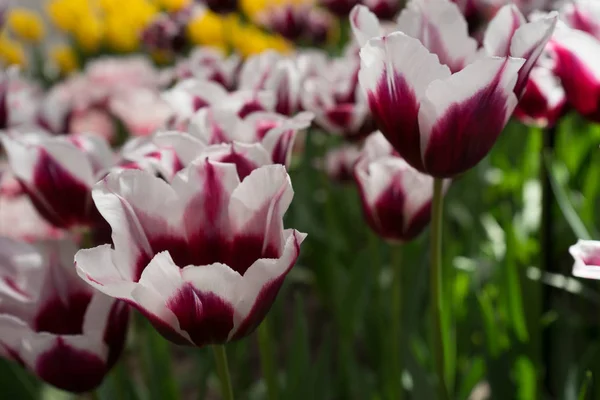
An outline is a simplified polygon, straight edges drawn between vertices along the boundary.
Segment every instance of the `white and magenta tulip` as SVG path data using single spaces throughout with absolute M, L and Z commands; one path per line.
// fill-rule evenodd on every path
M 566 110 L 566 98 L 564 90 L 559 79 L 549 69 L 539 66 L 532 68 L 525 90 L 514 113 L 515 117 L 525 124 L 534 126 L 543 127 L 553 126 Z
M 571 246 L 569 249 L 570 255 L 574 258 L 573 275 L 577 277 L 597 280 L 600 279 L 600 242 L 591 240 L 579 240 L 576 244 Z
M 395 242 L 405 242 L 413 239 L 422 232 L 429 222 L 431 215 L 431 204 L 433 193 L 433 178 L 414 169 L 398 155 L 380 132 L 376 132 L 366 140 L 363 153 L 355 165 L 354 175 L 358 186 L 364 215 L 370 227 L 384 239 Z
M 359 80 L 367 95 L 369 105 L 378 127 L 402 157 L 417 170 L 439 178 L 447 178 L 461 174 L 479 163 L 492 148 L 517 104 L 521 89 L 515 86 L 529 75 L 523 72 L 524 67 L 533 66 L 545 42 L 539 37 L 549 38 L 557 17 L 551 16 L 542 20 L 543 32 L 532 32 L 531 24 L 523 25 L 515 31 L 509 30 L 499 35 L 510 42 L 510 55 L 499 56 L 476 53 L 476 42 L 468 36 L 467 25 L 456 5 L 446 0 L 412 0 L 399 17 L 399 28 L 403 31 L 381 36 L 381 28 L 375 16 L 362 6 L 352 11 L 351 21 L 358 32 L 357 38 L 365 44 L 361 51 L 361 65 Z M 530 54 L 529 58 L 514 58 L 516 54 L 526 57 Z
M 163 336 L 176 343 L 199 346 L 223 343 L 246 336 L 258 326 L 270 308 L 286 275 L 298 258 L 301 243 L 306 235 L 293 230 L 284 230 L 282 218 L 294 194 L 284 166 L 272 165 L 257 168 L 241 182 L 235 165 L 199 158 L 175 176 L 171 184 L 146 172 L 133 170 L 111 173 L 95 186 L 93 193 L 94 202 L 112 228 L 113 247 L 107 245 L 80 251 L 76 256 L 76 268 L 81 278 L 98 290 L 112 297 L 124 300 L 142 312 Z
M 97 181 L 114 163 L 114 155 L 105 141 L 95 136 L 77 135 L 54 137 L 39 133 L 6 134 L 1 137 L 12 171 L 40 214 L 53 225 L 60 228 L 72 228 L 78 226 L 92 227 L 104 223 L 91 200 L 91 189 Z
M 21 364 L 42 380 L 63 390 L 78 393 L 86 392 L 97 388 L 118 358 L 124 346 L 128 323 L 129 310 L 127 305 L 94 290 L 79 279 L 73 267 L 73 259 L 76 249 L 73 243 L 65 241 L 47 243 L 40 249 L 24 243 L 0 237 L 0 354 Z

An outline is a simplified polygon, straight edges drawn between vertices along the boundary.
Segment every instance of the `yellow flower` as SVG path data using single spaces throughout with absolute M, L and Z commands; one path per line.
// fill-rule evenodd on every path
M 121 16 L 117 14 L 112 14 L 105 20 L 105 36 L 106 44 L 112 49 L 119 52 L 131 52 L 136 50 L 139 45 L 139 40 L 140 30 L 137 26 L 132 26 L 131 21 L 125 16 Z
M 185 7 L 189 5 L 191 2 L 191 0 L 157 0 L 158 5 L 162 8 L 166 10 L 171 12 L 180 10 Z
M 56 45 L 51 51 L 51 57 L 59 68 L 61 74 L 65 75 L 77 70 L 78 66 L 77 58 L 72 48 L 67 45 Z
M 292 45 L 282 37 L 269 34 L 254 26 L 247 25 L 249 26 L 240 26 L 234 31 L 233 38 L 233 46 L 242 56 L 246 57 L 263 52 L 269 49 L 272 49 L 284 53 L 288 52 L 292 50 Z
M 9 39 L 5 37 L 0 37 L 0 60 L 5 66 L 12 65 L 17 65 L 22 67 L 26 66 L 27 60 L 23 48 L 20 44 Z
M 73 28 L 73 33 L 77 42 L 81 48 L 87 52 L 94 52 L 99 48 L 103 38 L 104 30 L 102 20 L 98 17 L 90 13 L 91 14 L 82 15 Z
M 87 1 L 83 0 L 53 0 L 47 4 L 46 11 L 54 25 L 64 32 L 73 32 L 83 15 L 88 15 L 92 12 Z
M 42 39 L 45 33 L 43 22 L 37 13 L 23 8 L 15 8 L 9 11 L 7 22 L 9 27 L 16 37 L 29 42 L 37 43 Z
M 192 19 L 187 26 L 187 35 L 189 39 L 193 44 L 220 47 L 226 47 L 227 43 L 227 39 L 225 36 L 225 21 L 218 15 L 210 11 L 206 11 Z

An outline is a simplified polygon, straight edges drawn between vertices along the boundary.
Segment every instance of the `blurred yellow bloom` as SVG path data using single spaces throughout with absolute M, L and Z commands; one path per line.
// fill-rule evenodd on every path
M 88 2 L 84 0 L 53 0 L 47 4 L 46 11 L 53 24 L 61 30 L 67 32 L 73 32 L 80 21 L 82 16 L 91 14 L 92 11 Z
M 43 22 L 38 14 L 24 8 L 15 8 L 10 10 L 7 18 L 8 26 L 17 38 L 27 41 L 37 43 L 42 39 L 45 33 Z
M 4 37 L 0 37 L 0 60 L 5 66 L 12 65 L 18 65 L 25 68 L 27 62 L 26 58 L 25 53 L 22 46 L 18 43 L 7 38 L 3 36 Z
M 240 8 L 246 16 L 247 15 L 250 19 L 254 20 L 260 12 L 267 10 L 270 6 L 285 4 L 308 4 L 312 5 L 315 4 L 315 0 L 240 0 Z
M 117 14 L 112 14 L 106 19 L 105 26 L 105 40 L 107 45 L 112 49 L 119 52 L 131 52 L 137 49 L 139 45 L 139 40 L 140 30 L 137 26 L 132 26 L 131 22 L 125 17 Z
M 233 44 L 235 48 L 242 56 L 246 57 L 263 52 L 267 50 L 272 49 L 284 53 L 288 52 L 292 50 L 292 45 L 282 37 L 269 34 L 254 26 L 248 25 L 237 27 L 233 35 Z
M 51 57 L 58 67 L 61 74 L 65 75 L 78 69 L 78 63 L 77 58 L 73 50 L 70 46 L 66 45 L 57 45 L 52 49 L 51 53 Z
M 158 6 L 168 11 L 177 11 L 187 6 L 191 3 L 191 0 L 157 0 Z
M 73 29 L 73 33 L 78 44 L 87 52 L 92 52 L 98 50 L 102 42 L 104 31 L 102 20 L 98 17 L 92 14 L 87 14 L 79 19 Z
M 187 35 L 189 39 L 193 44 L 220 47 L 227 47 L 227 42 L 224 19 L 218 15 L 210 11 L 206 11 L 193 18 L 187 25 Z

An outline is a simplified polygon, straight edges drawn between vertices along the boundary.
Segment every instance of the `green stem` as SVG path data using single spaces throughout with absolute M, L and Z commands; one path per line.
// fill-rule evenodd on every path
M 273 343 L 271 337 L 268 322 L 268 318 L 265 318 L 258 328 L 258 340 L 262 371 L 266 384 L 268 400 L 277 400 L 279 391 L 277 378 L 277 374 L 272 344 Z
M 217 370 L 221 384 L 222 398 L 225 400 L 234 400 L 232 385 L 228 365 L 226 351 L 224 345 L 213 345 L 212 347 L 214 354 Z
M 435 177 L 432 205 L 431 237 L 430 242 L 431 247 L 430 252 L 431 261 L 430 278 L 430 285 L 432 328 L 433 350 L 435 369 L 438 381 L 438 400 L 450 400 L 446 383 L 445 374 L 444 336 L 442 331 L 443 327 L 442 302 L 443 296 L 442 273 L 442 229 L 443 207 L 443 180 Z
M 401 329 L 402 313 L 402 246 L 399 245 L 392 248 L 392 265 L 391 265 L 393 276 L 392 284 L 391 315 L 391 344 L 392 370 L 390 386 L 392 390 L 393 395 L 392 399 L 403 400 L 402 371 L 402 363 L 403 355 L 401 351 L 401 344 L 403 341 Z

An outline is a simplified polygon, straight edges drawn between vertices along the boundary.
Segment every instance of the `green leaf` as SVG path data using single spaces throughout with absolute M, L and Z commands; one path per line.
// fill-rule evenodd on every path
M 523 400 L 528 400 L 536 398 L 537 376 L 535 367 L 532 361 L 528 358 L 521 356 L 516 361 L 514 369 L 514 374 L 515 378 L 518 383 L 518 389 L 517 398 Z
M 517 242 L 514 227 L 512 224 L 505 225 L 506 251 L 504 267 L 503 269 L 506 286 L 506 290 L 505 294 L 507 297 L 510 320 L 516 336 L 522 342 L 529 340 L 529 333 L 528 333 L 521 288 L 520 275 L 518 269 L 518 264 L 515 253 Z
M 470 365 L 466 374 L 463 378 L 458 394 L 458 399 L 462 399 L 467 400 L 473 389 L 480 382 L 484 379 L 486 372 L 486 366 L 483 358 L 479 357 L 475 357 L 470 361 Z
M 590 387 L 592 380 L 592 372 L 588 370 L 585 375 L 584 380 L 580 389 L 578 397 L 578 400 L 586 400 L 589 387 Z
M 550 153 L 546 153 L 544 156 L 544 161 L 549 172 L 549 179 L 557 201 L 565 219 L 576 236 L 580 239 L 590 239 L 592 238 L 587 228 L 576 212 L 566 192 L 558 182 L 556 178 L 558 163 L 554 161 Z
M 4 359 L 0 359 L 0 387 L 2 391 L 2 397 L 8 399 L 33 400 L 38 398 L 40 386 L 38 381 L 26 371 L 24 369 L 13 362 Z
M 300 295 L 296 295 L 295 300 L 294 314 L 293 337 L 291 347 L 291 351 L 288 355 L 285 394 L 281 398 L 293 400 L 310 398 L 310 388 L 306 383 L 308 380 L 311 369 L 310 356 L 310 350 L 308 334 L 308 327 L 304 304 Z

